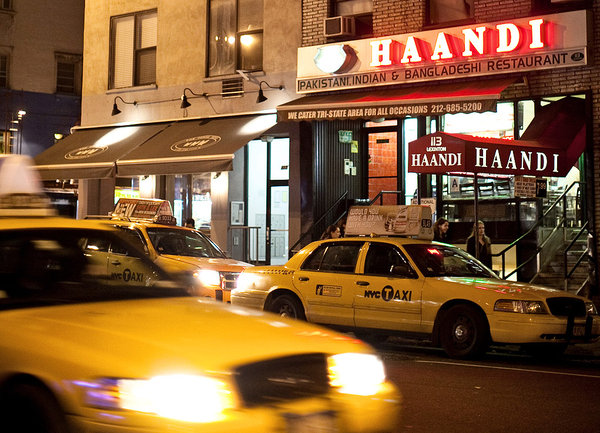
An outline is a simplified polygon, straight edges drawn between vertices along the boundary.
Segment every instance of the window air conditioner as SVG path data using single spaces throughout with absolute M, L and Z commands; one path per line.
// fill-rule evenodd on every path
M 335 17 L 331 17 L 324 20 L 324 34 L 326 37 L 343 36 L 355 36 L 355 21 L 354 17 L 340 16 Z

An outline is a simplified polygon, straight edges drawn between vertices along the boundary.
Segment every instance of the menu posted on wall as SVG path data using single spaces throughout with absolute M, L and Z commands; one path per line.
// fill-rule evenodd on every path
M 354 206 L 350 208 L 346 224 L 346 235 L 393 235 L 417 237 L 423 239 L 433 239 L 431 207 L 423 205 L 412 205 L 380 206 L 374 205 L 372 206 Z
M 515 197 L 533 198 L 536 197 L 536 178 L 527 176 L 514 176 L 514 193 Z

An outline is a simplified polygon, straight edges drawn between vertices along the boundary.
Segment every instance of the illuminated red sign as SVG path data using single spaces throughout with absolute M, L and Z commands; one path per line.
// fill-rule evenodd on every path
M 511 23 L 497 24 L 493 30 L 484 26 L 460 29 L 463 38 L 459 39 L 443 31 L 438 32 L 433 41 L 423 40 L 411 35 L 406 38 L 406 42 L 403 44 L 394 39 L 390 38 L 371 41 L 371 67 L 389 66 L 395 64 L 421 63 L 428 60 L 432 61 L 454 59 L 458 57 L 467 58 L 473 56 L 475 51 L 481 55 L 493 53 L 510 53 L 526 45 L 531 50 L 543 49 L 546 45 L 542 36 L 545 35 L 546 24 L 542 18 L 529 20 L 527 28 Z
M 589 12 L 585 10 L 520 18 L 511 20 L 462 26 L 375 38 L 346 41 L 342 44 L 328 44 L 299 48 L 296 91 L 302 93 L 380 86 L 426 81 L 522 72 L 547 69 L 581 66 L 587 65 Z M 357 54 L 355 58 L 348 54 Z

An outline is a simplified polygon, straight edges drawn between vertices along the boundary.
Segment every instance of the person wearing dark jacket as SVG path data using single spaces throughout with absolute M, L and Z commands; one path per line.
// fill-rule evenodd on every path
M 433 238 L 434 241 L 447 242 L 447 234 L 449 227 L 449 222 L 446 218 L 440 217 L 435 221 L 433 228 L 434 237 Z
M 467 239 L 467 252 L 478 259 L 489 268 L 492 269 L 491 242 L 490 238 L 485 233 L 485 224 L 481 221 L 479 221 L 474 225 L 472 234 Z M 477 245 L 478 251 L 476 248 Z

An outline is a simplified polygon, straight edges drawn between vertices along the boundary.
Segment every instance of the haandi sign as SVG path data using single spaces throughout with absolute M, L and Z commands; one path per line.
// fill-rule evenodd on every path
M 442 29 L 428 31 L 299 48 L 296 92 L 304 93 L 456 78 L 471 76 L 478 76 L 587 65 L 589 17 L 586 10 L 570 12 Z
M 561 177 L 567 174 L 574 162 L 567 157 L 567 149 L 551 147 L 534 141 L 514 140 L 475 137 L 466 135 L 437 132 L 422 137 L 409 143 L 408 158 L 408 171 L 426 174 L 443 174 L 457 172 Z

